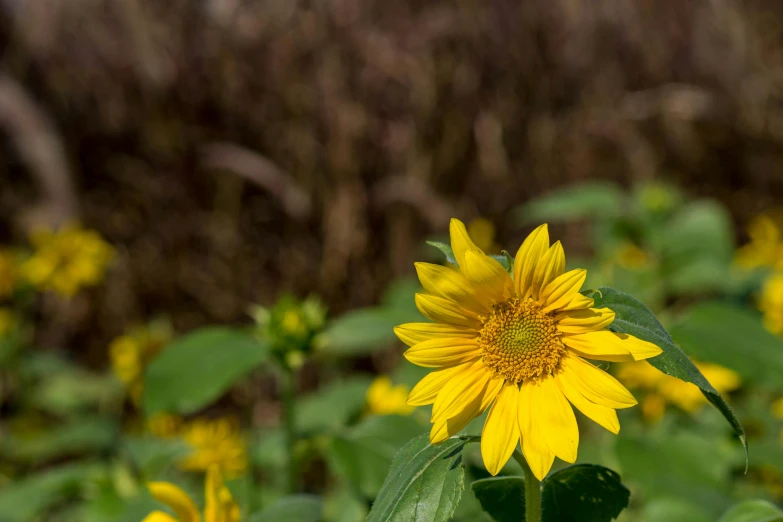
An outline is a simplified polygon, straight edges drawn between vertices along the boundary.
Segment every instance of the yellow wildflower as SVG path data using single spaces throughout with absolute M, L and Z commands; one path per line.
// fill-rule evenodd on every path
M 764 316 L 764 326 L 771 332 L 777 334 L 783 334 L 783 272 L 776 272 L 768 277 L 765 281 L 762 287 L 758 305 Z
M 772 411 L 775 416 L 781 419 L 783 419 L 783 397 L 774 402 L 772 406 Z
M 481 438 L 481 451 L 487 471 L 496 476 L 521 441 L 522 452 L 535 476 L 541 479 L 548 473 L 556 456 L 567 462 L 576 461 L 579 433 L 572 405 L 614 434 L 620 430 L 615 409 L 635 406 L 636 400 L 617 380 L 587 360 L 638 361 L 661 354 L 660 347 L 629 335 L 614 333 L 606 329 L 616 315 L 609 308 L 593 309 L 594 300 L 578 293 L 587 275 L 584 269 L 565 271 L 565 254 L 559 241 L 550 246 L 547 225 L 541 225 L 529 235 L 516 254 L 512 278 L 501 265 L 474 244 L 461 221 L 453 219 L 450 226 L 451 246 L 459 269 L 424 263 L 415 264 L 424 292 L 414 298 L 419 309 L 432 323 L 410 323 L 394 328 L 399 338 L 411 347 L 404 354 L 411 363 L 435 369 L 414 387 L 407 402 L 412 405 L 433 404 L 430 442 L 439 443 L 463 429 L 469 421 L 490 407 Z
M 618 264 L 622 267 L 629 270 L 639 270 L 644 268 L 649 265 L 650 261 L 648 254 L 643 250 L 631 242 L 623 242 L 618 248 L 615 255 Z
M 36 249 L 31 258 L 26 261 L 22 267 L 23 274 L 30 283 L 40 290 L 49 291 L 68 297 L 72 296 L 81 288 L 96 285 L 102 280 L 107 266 L 115 254 L 113 248 L 100 237 L 96 232 L 82 229 L 76 226 L 67 226 L 56 231 L 44 230 L 32 234 L 31 241 Z
M 0 299 L 4 299 L 12 295 L 15 288 L 18 276 L 17 271 L 17 263 L 16 256 L 11 252 L 7 250 L 0 250 Z
M 755 217 L 748 226 L 749 242 L 738 249 L 735 256 L 735 263 L 742 268 L 751 269 L 762 267 L 771 267 L 783 270 L 783 233 L 780 216 L 776 214 L 766 214 Z
M 646 390 L 641 406 L 644 417 L 651 422 L 658 421 L 663 414 L 667 403 L 673 404 L 689 413 L 696 413 L 707 401 L 697 386 L 660 372 L 647 362 L 636 362 L 623 365 L 618 371 L 618 376 L 631 387 Z M 740 386 L 740 378 L 734 371 L 712 363 L 702 362 L 693 362 L 697 367 L 718 392 L 725 393 L 735 390 Z
M 138 328 L 113 340 L 110 344 L 109 349 L 113 371 L 119 380 L 126 384 L 131 398 L 135 404 L 139 403 L 143 389 L 143 371 L 171 338 L 171 332 L 167 325 L 159 326 L 154 324 L 147 327 Z
M 0 307 L 0 337 L 3 337 L 7 335 L 12 332 L 16 325 L 16 319 L 15 315 L 11 309 L 4 307 Z
M 467 225 L 467 232 L 478 248 L 486 252 L 497 252 L 501 249 L 495 242 L 496 231 L 493 223 L 488 219 L 480 217 L 473 220 Z
M 179 466 L 185 470 L 206 470 L 213 466 L 218 466 L 221 472 L 229 477 L 236 477 L 244 473 L 247 462 L 247 451 L 245 441 L 240 431 L 238 422 L 234 419 L 228 418 L 211 419 L 199 418 L 182 425 L 179 436 L 192 448 L 192 452 L 179 462 Z
M 142 522 L 203 522 L 240 522 L 240 508 L 223 482 L 218 466 L 211 466 L 208 471 L 205 482 L 205 504 L 202 518 L 194 502 L 189 495 L 176 485 L 166 482 L 152 482 L 148 484 L 148 489 L 154 498 L 170 507 L 176 516 L 172 516 L 162 511 L 155 511 L 146 516 Z
M 393 386 L 390 378 L 386 376 L 379 376 L 372 382 L 367 391 L 366 398 L 368 410 L 371 414 L 380 415 L 409 415 L 415 407 L 407 404 L 407 400 L 409 389 L 404 385 Z

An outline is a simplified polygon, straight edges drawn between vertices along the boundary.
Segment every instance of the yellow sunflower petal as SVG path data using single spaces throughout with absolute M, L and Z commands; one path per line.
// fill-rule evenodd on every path
M 152 496 L 159 501 L 169 506 L 175 513 L 180 522 L 200 522 L 201 518 L 199 513 L 195 505 L 189 496 L 180 488 L 172 483 L 164 482 L 149 482 L 148 488 Z
M 577 422 L 571 406 L 553 378 L 543 378 L 540 383 L 531 390 L 531 403 L 533 407 L 533 416 L 532 423 L 534 436 L 539 435 L 551 452 L 566 462 L 572 463 L 576 461 L 579 438 Z
M 470 238 L 465 226 L 459 219 L 452 218 L 450 222 L 450 234 L 451 244 L 455 259 L 460 267 L 464 270 L 465 264 L 465 252 L 470 251 L 480 254 L 484 254 Z
M 518 405 L 518 416 L 522 451 L 531 470 L 538 480 L 543 480 L 551 468 L 554 461 L 554 453 L 550 451 L 543 440 L 533 432 L 533 415 L 532 390 L 537 385 L 529 383 L 523 383 L 520 389 Z
M 590 308 L 586 309 L 559 313 L 555 318 L 557 323 L 557 327 L 561 332 L 572 333 L 583 333 L 600 330 L 609 326 L 614 319 L 615 313 L 608 308 Z
M 546 252 L 539 261 L 535 269 L 531 285 L 531 294 L 534 299 L 539 299 L 539 291 L 564 272 L 565 268 L 565 255 L 561 243 L 557 240 Z
M 432 320 L 432 321 L 477 329 L 481 328 L 481 323 L 476 314 L 460 306 L 452 301 L 436 296 L 425 294 L 416 294 L 415 301 L 418 308 L 424 316 Z
M 532 283 L 534 271 L 540 260 L 549 247 L 549 241 L 548 228 L 547 224 L 543 224 L 534 230 L 525 240 L 520 247 L 516 255 L 514 265 L 514 278 L 515 290 L 518 297 L 524 299 L 530 296 L 532 292 Z
M 473 419 L 480 415 L 491 403 L 495 398 L 502 387 L 504 379 L 491 379 L 479 395 L 464 409 L 455 416 L 446 420 L 439 421 L 434 424 L 430 434 L 430 443 L 436 444 L 456 434 L 461 430 Z
M 579 391 L 587 398 L 597 404 L 617 409 L 626 408 L 636 405 L 637 401 L 629 391 L 618 381 L 613 377 L 599 368 L 578 357 L 568 357 L 561 362 L 565 370 L 573 373 L 581 384 Z
M 205 484 L 205 505 L 204 514 L 205 522 L 239 522 L 239 507 L 234 501 L 230 492 L 223 482 L 219 469 L 217 465 L 213 465 L 208 469 Z
M 577 293 L 572 299 L 570 303 L 560 309 L 561 312 L 578 310 L 590 308 L 594 306 L 594 300 L 585 296 L 581 294 Z
M 178 520 L 170 515 L 166 513 L 159 511 L 153 511 L 142 520 L 142 522 L 178 522 Z
M 587 272 L 583 269 L 574 269 L 557 277 L 540 291 L 539 299 L 543 305 L 542 312 L 549 312 L 565 306 L 569 304 L 575 295 L 577 295 L 586 278 Z
M 431 422 L 436 422 L 448 419 L 455 416 L 469 405 L 484 389 L 492 375 L 480 359 L 471 365 L 468 369 L 456 376 L 444 386 L 438 395 L 433 405 L 432 417 Z
M 630 352 L 633 358 L 633 360 L 638 361 L 654 357 L 662 353 L 663 350 L 655 344 L 639 339 L 631 335 L 622 333 L 614 333 L 614 335 L 620 338 Z
M 600 405 L 593 402 L 586 398 L 582 392 L 583 388 L 577 376 L 566 367 L 563 372 L 559 373 L 556 377 L 556 381 L 561 390 L 569 401 L 580 411 L 586 416 L 598 424 L 615 434 L 619 433 L 620 427 L 619 420 L 615 410 L 609 407 Z
M 451 268 L 428 263 L 414 263 L 422 287 L 430 294 L 437 295 L 458 303 L 465 308 L 477 313 L 486 313 L 490 304 L 487 298 L 475 291 L 468 281 L 463 273 Z
M 480 349 L 478 343 L 475 339 L 459 338 L 445 338 L 443 339 L 433 339 L 419 343 L 408 349 L 403 355 L 412 363 L 424 367 L 438 367 L 451 366 L 470 361 L 478 357 Z
M 455 326 L 437 323 L 408 323 L 394 327 L 394 332 L 400 340 L 408 346 L 412 346 L 418 343 L 432 339 L 445 338 L 475 338 L 478 334 L 477 330 L 472 328 Z
M 457 375 L 471 367 L 473 363 L 469 362 L 464 364 L 432 371 L 418 382 L 411 391 L 406 404 L 417 406 L 432 404 L 443 387 L 448 382 Z
M 489 297 L 492 301 L 497 302 L 503 301 L 511 297 L 513 290 L 513 283 L 507 272 L 498 261 L 488 256 L 471 251 L 465 253 L 463 272 L 468 281 L 476 288 L 481 288 L 481 293 Z
M 583 356 L 590 359 L 596 359 L 617 362 L 624 362 L 633 360 L 632 356 L 626 344 L 618 337 L 614 333 L 607 330 L 585 333 L 579 334 L 566 334 L 561 337 L 561 341 L 572 351 L 579 355 Z
M 518 402 L 519 392 L 516 383 L 507 383 L 501 390 L 493 404 L 483 428 L 481 439 L 481 452 L 486 469 L 494 476 L 500 471 L 511 456 L 519 441 L 518 412 Z

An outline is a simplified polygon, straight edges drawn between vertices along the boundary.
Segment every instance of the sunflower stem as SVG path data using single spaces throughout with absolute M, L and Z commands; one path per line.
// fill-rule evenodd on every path
M 287 455 L 287 488 L 290 493 L 295 493 L 297 488 L 297 474 L 295 452 L 296 435 L 295 420 L 295 371 L 291 368 L 286 366 L 283 370 L 283 405 L 284 409 L 283 413 Z
M 525 500 L 526 522 L 541 522 L 541 482 L 535 476 L 526 461 L 523 455 L 516 449 L 512 456 L 517 461 L 524 471 L 525 483 Z

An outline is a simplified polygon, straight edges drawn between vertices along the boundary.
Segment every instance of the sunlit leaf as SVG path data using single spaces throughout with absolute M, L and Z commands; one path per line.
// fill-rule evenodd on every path
M 460 500 L 464 486 L 464 467 L 462 461 L 462 451 L 466 442 L 465 438 L 455 437 L 433 446 L 429 444 L 428 434 L 424 434 L 411 440 L 395 457 L 389 472 L 367 518 L 367 522 L 444 522 L 450 519 Z
M 718 522 L 783 522 L 783 512 L 776 506 L 764 500 L 748 500 L 737 505 L 728 510 Z
M 199 410 L 218 398 L 238 380 L 267 360 L 269 353 L 268 345 L 241 331 L 220 327 L 209 327 L 194 332 L 172 342 L 154 359 L 145 372 L 144 406 L 148 415 L 161 411 L 186 414 Z
M 720 393 L 710 384 L 682 350 L 677 346 L 651 311 L 643 304 L 631 296 L 609 287 L 602 287 L 590 295 L 595 299 L 595 307 L 608 307 L 614 311 L 616 316 L 609 328 L 613 331 L 630 334 L 657 345 L 663 350 L 662 354 L 647 361 L 655 367 L 666 374 L 697 385 L 707 399 L 719 410 L 734 429 L 745 449 L 747 463 L 747 441 L 744 427 Z

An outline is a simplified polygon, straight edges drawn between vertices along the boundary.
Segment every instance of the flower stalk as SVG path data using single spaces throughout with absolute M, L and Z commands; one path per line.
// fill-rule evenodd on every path
M 283 417 L 286 442 L 287 460 L 287 489 L 290 493 L 294 493 L 297 488 L 297 475 L 295 451 L 296 438 L 295 415 L 295 370 L 287 365 L 283 368 L 283 405 L 284 409 L 283 413 Z
M 513 455 L 515 459 L 523 469 L 525 480 L 525 500 L 526 522 L 541 522 L 541 482 L 537 479 L 528 465 L 524 457 L 519 451 L 515 451 Z

